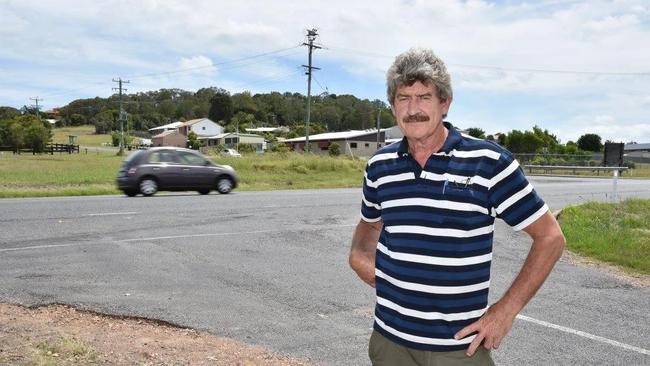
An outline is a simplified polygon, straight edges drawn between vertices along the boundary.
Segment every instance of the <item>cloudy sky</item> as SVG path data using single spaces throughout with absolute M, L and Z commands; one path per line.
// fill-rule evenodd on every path
M 320 49 L 314 52 L 315 78 L 312 93 L 352 94 L 360 98 L 385 100 L 385 72 L 396 55 L 411 47 L 430 47 L 446 62 L 452 76 L 454 98 L 448 119 L 461 127 L 479 127 L 490 133 L 530 129 L 536 124 L 556 134 L 562 141 L 575 140 L 584 133 L 594 133 L 613 141 L 650 142 L 650 4 L 646 1 L 454 1 L 450 0 L 358 1 L 248 1 L 244 0 L 126 1 L 22 1 L 0 0 L 0 104 L 19 108 L 33 103 L 30 98 L 39 97 L 45 109 L 62 106 L 76 99 L 111 95 L 112 78 L 129 79 L 128 92 L 176 88 L 194 91 L 202 87 L 217 86 L 233 92 L 291 91 L 306 94 L 306 77 L 300 65 L 307 63 L 307 49 L 303 45 L 306 29 L 318 28 Z

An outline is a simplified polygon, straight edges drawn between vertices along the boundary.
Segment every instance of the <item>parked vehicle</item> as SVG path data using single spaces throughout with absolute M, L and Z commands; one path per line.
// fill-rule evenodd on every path
M 225 156 L 234 157 L 241 157 L 241 155 L 237 150 L 228 148 L 221 151 L 221 155 Z
M 138 150 L 129 155 L 120 168 L 117 177 L 117 186 L 128 196 L 132 197 L 140 193 L 148 197 L 159 191 L 182 191 L 195 190 L 202 194 L 207 194 L 212 190 L 216 190 L 220 193 L 225 194 L 237 187 L 238 181 L 236 173 L 231 166 L 215 164 L 196 151 L 184 148 L 170 147 L 156 147 L 146 150 Z

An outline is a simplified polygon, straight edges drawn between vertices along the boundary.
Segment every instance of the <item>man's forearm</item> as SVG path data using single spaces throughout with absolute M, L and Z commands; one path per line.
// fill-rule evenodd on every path
M 374 287 L 375 281 L 375 260 L 376 246 L 379 236 L 381 228 L 381 223 L 372 224 L 361 221 L 357 226 L 353 235 L 351 248 L 349 258 L 349 263 L 351 267 L 363 281 Z
M 565 244 L 563 235 L 557 235 L 538 238 L 534 240 L 530 251 L 519 274 L 505 294 L 496 305 L 502 307 L 507 314 L 514 318 L 532 298 L 544 282 L 552 270 L 555 264 L 561 255 Z

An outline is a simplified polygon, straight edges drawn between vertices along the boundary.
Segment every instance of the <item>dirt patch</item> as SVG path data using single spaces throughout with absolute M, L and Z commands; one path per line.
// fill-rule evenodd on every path
M 204 332 L 180 328 L 149 320 L 119 318 L 82 311 L 64 305 L 54 305 L 32 309 L 16 305 L 0 304 L 0 365 L 145 365 L 262 365 L 295 366 L 310 365 L 308 361 L 290 358 L 259 347 L 252 346 L 230 339 L 217 337 Z

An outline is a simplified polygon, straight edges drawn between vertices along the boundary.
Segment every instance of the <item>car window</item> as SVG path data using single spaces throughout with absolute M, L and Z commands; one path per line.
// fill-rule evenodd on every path
M 186 164 L 190 165 L 201 166 L 205 165 L 206 161 L 207 160 L 198 155 L 191 153 L 180 151 L 182 152 L 178 152 L 178 155 L 182 164 Z
M 172 151 L 166 150 L 162 150 L 160 151 L 156 151 L 151 153 L 148 160 L 149 163 L 175 163 L 174 152 Z

